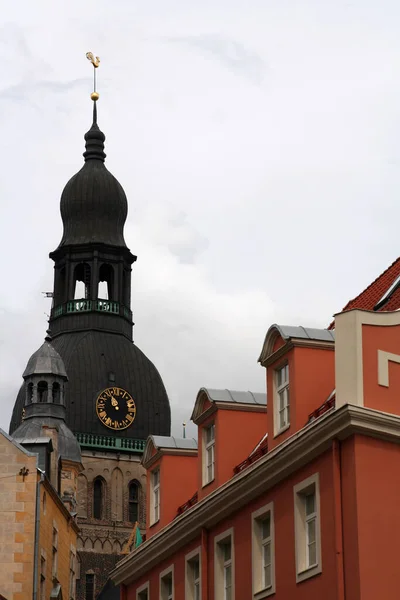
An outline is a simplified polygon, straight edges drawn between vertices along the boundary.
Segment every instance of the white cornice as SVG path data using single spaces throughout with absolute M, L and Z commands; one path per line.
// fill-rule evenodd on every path
M 122 583 L 127 584 L 136 580 L 165 559 L 200 535 L 201 528 L 210 528 L 271 488 L 329 448 L 333 439 L 337 438 L 341 440 L 355 433 L 376 437 L 389 441 L 400 443 L 400 417 L 366 408 L 349 405 L 345 405 L 339 409 L 324 415 L 289 438 L 178 517 L 121 561 L 110 575 L 117 585 Z

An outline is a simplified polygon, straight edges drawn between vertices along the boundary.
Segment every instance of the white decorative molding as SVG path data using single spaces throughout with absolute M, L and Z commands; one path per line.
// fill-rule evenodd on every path
M 385 387 L 389 387 L 389 361 L 394 362 L 400 364 L 400 355 L 384 351 L 378 349 L 378 384 Z

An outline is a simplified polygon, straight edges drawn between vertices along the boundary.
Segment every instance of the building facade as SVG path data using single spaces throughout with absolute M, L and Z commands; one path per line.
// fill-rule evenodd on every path
M 400 528 L 397 506 L 400 427 L 400 314 L 394 300 L 399 290 L 399 260 L 335 318 L 330 330 L 272 325 L 267 333 L 259 360 L 265 369 L 268 407 L 254 394 L 200 389 L 191 418 L 198 426 L 198 449 L 188 452 L 181 442 L 149 438 L 142 461 L 148 472 L 147 540 L 119 563 L 111 576 L 115 582 L 123 585 L 122 600 L 259 600 L 270 597 L 281 600 L 314 598 L 368 600 L 378 597 L 396 600 L 400 583 L 395 544 Z
M 35 448 L 30 452 L 0 429 L 0 560 L 2 568 L 0 574 L 0 595 L 7 600 L 25 600 L 29 598 L 53 598 L 57 599 L 74 597 L 76 580 L 77 560 L 76 560 L 78 529 L 76 522 L 50 480 L 50 473 L 46 473 L 37 466 L 40 460 Z M 51 446 L 51 438 L 42 441 L 48 450 Z
M 105 166 L 104 137 L 97 124 L 97 104 L 94 100 L 92 126 L 85 136 L 84 166 L 69 180 L 62 193 L 60 206 L 63 225 L 63 234 L 59 246 L 49 255 L 54 262 L 53 302 L 46 339 L 62 359 L 67 377 L 64 384 L 65 423 L 79 444 L 84 470 L 77 475 L 77 509 L 80 532 L 78 539 L 78 562 L 76 596 L 78 600 L 93 600 L 107 580 L 108 574 L 124 551 L 135 521 L 144 527 L 146 474 L 140 460 L 148 435 L 170 435 L 170 406 L 165 387 L 155 366 L 133 342 L 133 318 L 131 304 L 131 270 L 136 259 L 125 243 L 124 228 L 128 207 L 126 196 L 121 185 Z M 42 376 L 38 381 L 28 382 L 25 378 L 15 403 L 10 426 L 10 434 L 15 436 L 23 425 L 27 409 L 26 399 L 33 397 L 37 404 L 59 392 Z

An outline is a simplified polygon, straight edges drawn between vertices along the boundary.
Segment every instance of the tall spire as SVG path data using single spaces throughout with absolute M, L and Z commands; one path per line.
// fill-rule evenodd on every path
M 89 131 L 85 134 L 86 150 L 83 155 L 85 159 L 85 162 L 89 160 L 101 160 L 103 163 L 107 155 L 104 152 L 104 147 L 105 135 L 99 128 L 97 122 L 97 102 L 99 98 L 99 94 L 96 90 L 96 71 L 100 63 L 100 57 L 94 57 L 93 53 L 89 52 L 85 54 L 87 58 L 91 62 L 94 68 L 94 74 L 93 91 L 91 94 L 91 98 L 93 102 L 93 122 Z

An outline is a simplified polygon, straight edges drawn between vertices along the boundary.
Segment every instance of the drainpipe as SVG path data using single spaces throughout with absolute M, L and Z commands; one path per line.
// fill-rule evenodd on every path
M 343 521 L 342 498 L 342 491 L 341 452 L 340 442 L 334 438 L 332 446 L 333 478 L 334 504 L 334 519 L 335 541 L 336 566 L 337 584 L 337 600 L 345 600 L 344 558 L 343 551 Z
M 44 481 L 45 477 L 45 473 L 41 472 L 41 476 L 39 481 L 37 483 L 36 496 L 35 519 L 35 527 L 34 550 L 33 580 L 33 600 L 37 600 L 38 582 L 39 558 L 39 548 L 40 526 L 40 486 Z
M 208 600 L 208 532 L 206 528 L 202 528 L 201 533 L 201 596 L 202 600 Z

